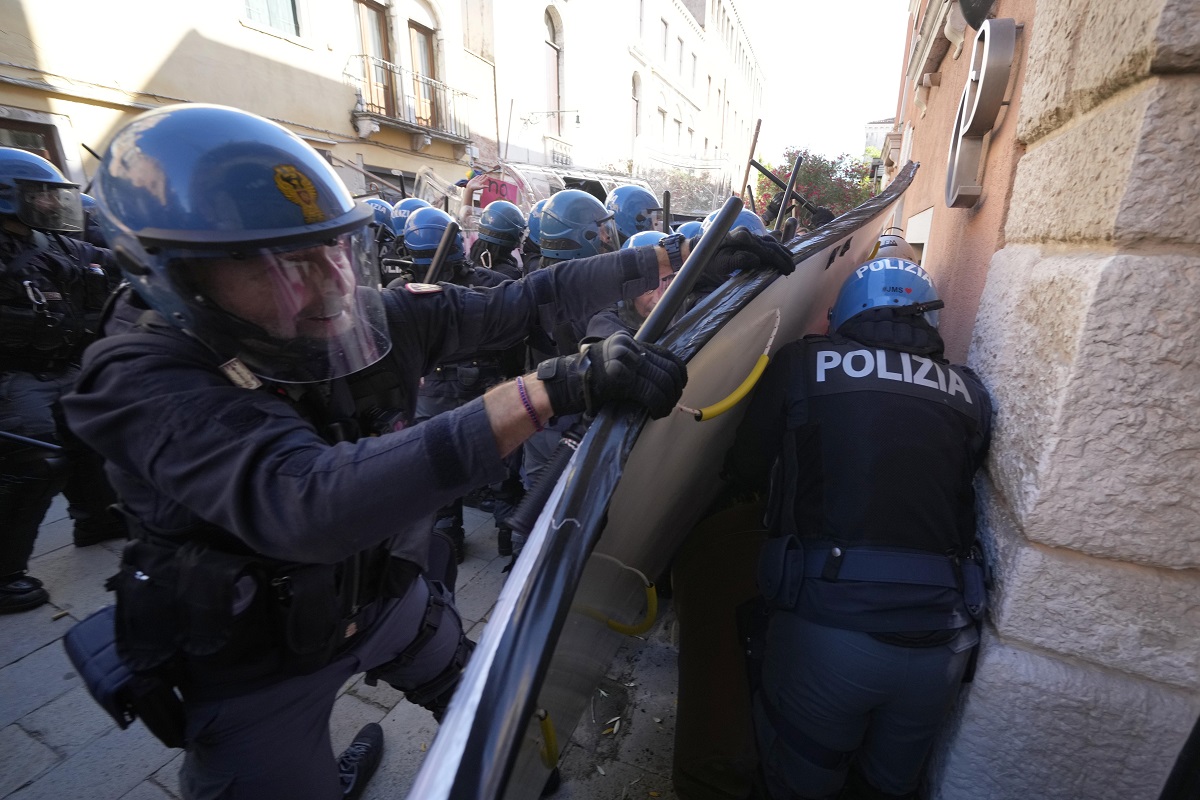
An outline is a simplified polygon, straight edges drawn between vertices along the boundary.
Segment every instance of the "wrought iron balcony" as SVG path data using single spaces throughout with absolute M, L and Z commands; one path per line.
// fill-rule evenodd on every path
M 356 107 L 355 115 L 369 115 L 382 124 L 407 130 L 460 144 L 469 143 L 468 101 L 472 96 L 454 89 L 436 80 L 375 57 L 367 55 L 352 55 L 344 71 L 344 80 L 357 89 L 361 107 Z

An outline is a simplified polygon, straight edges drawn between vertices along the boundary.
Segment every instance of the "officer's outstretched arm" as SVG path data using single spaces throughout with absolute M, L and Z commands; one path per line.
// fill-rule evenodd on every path
M 615 401 L 633 402 L 645 406 L 653 419 L 668 415 L 678 401 L 687 382 L 686 365 L 670 351 L 657 345 L 637 342 L 628 333 L 620 332 L 587 346 L 581 353 L 547 360 L 540 365 L 537 372 L 494 388 L 485 395 L 484 404 L 500 454 L 507 456 L 554 415 L 584 412 L 593 413 L 607 403 Z

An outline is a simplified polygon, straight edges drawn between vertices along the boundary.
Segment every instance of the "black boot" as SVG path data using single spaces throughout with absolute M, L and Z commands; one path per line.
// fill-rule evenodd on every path
M 370 723 L 363 727 L 356 736 L 354 740 L 338 759 L 339 775 L 345 800 L 356 800 L 361 797 L 367 784 L 379 765 L 383 746 L 383 731 L 377 723 Z
M 513 533 L 511 528 L 505 527 L 499 527 L 497 530 L 497 550 L 499 556 L 511 556 L 513 553 Z
M 41 606 L 49 601 L 49 596 L 40 580 L 22 572 L 0 578 L 0 613 L 12 613 L 26 611 Z

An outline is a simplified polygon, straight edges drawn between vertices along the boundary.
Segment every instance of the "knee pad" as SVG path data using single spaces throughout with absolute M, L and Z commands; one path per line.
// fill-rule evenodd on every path
M 396 658 L 369 671 L 364 681 L 371 686 L 382 680 L 405 694 L 406 699 L 431 711 L 436 720 L 440 721 L 461 677 L 463 670 L 476 644 L 467 638 L 459 624 L 458 641 L 453 654 L 444 668 L 431 678 L 414 687 L 406 675 L 443 624 L 447 624 L 446 611 L 450 603 L 443 587 L 432 582 L 428 602 L 419 632 L 410 645 Z

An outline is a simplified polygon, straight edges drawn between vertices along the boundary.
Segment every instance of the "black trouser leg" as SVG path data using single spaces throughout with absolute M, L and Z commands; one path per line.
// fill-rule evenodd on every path
M 58 459 L 43 459 L 37 454 L 30 455 L 18 453 L 0 457 L 0 578 L 26 571 L 39 527 L 55 495 L 61 490 L 63 481 Z

